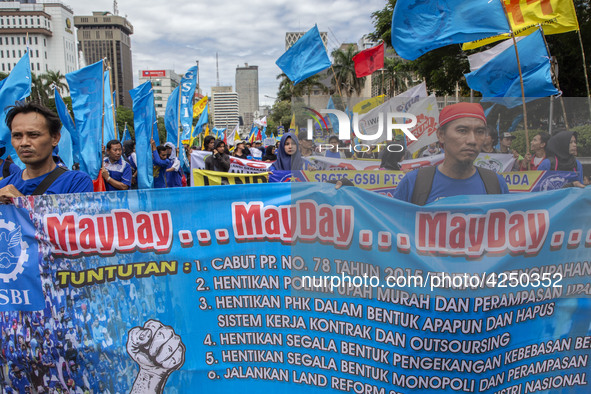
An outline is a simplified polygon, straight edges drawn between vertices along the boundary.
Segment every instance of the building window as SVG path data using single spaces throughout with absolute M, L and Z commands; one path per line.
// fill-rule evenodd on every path
M 41 64 L 37 63 L 37 70 L 40 71 L 40 65 Z
M 35 45 L 38 45 L 38 39 L 35 35 L 34 39 Z
M 17 36 L 17 45 L 20 45 L 20 36 Z
M 99 39 L 100 39 L 100 31 L 97 30 L 96 33 L 96 38 Z
M 156 108 L 163 108 L 163 104 L 157 103 L 155 105 Z
M 15 42 L 14 37 L 11 37 L 11 44 L 14 45 L 15 45 Z
M 16 52 L 17 51 L 13 50 L 12 51 L 13 58 L 16 58 Z
M 4 55 L 3 50 L 0 50 L 0 58 L 4 58 Z
M 18 50 L 18 56 L 20 59 L 21 55 L 22 57 L 21 50 Z
M 32 45 L 32 37 L 29 36 L 29 45 Z
M 47 46 L 46 41 L 46 40 L 44 37 L 43 44 L 45 48 Z
M 44 56 L 46 60 L 47 58 L 47 52 L 44 52 Z
M 38 59 L 39 57 L 39 51 L 37 50 L 35 50 L 35 54 L 37 55 L 35 55 Z
M 2 71 L 5 71 L 5 65 L 6 64 L 2 63 Z
M 7 19 L 6 22 L 7 20 L 7 25 L 10 25 L 10 20 L 8 17 Z
M 37 25 L 40 25 L 40 20 L 41 19 L 37 18 Z

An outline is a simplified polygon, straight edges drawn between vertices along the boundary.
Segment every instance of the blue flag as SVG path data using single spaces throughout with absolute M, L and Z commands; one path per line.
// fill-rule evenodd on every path
M 177 145 L 179 130 L 179 126 L 180 86 L 179 86 L 173 90 L 168 99 L 165 112 L 164 121 L 167 134 L 166 141 L 172 143 L 176 146 Z
M 61 135 L 58 145 L 60 159 L 63 161 L 67 168 L 71 169 L 74 163 L 73 156 L 73 146 L 71 134 L 66 127 L 62 126 L 60 133 Z
M 80 170 L 90 175 L 93 179 L 97 178 L 99 171 L 102 166 L 101 141 L 102 123 L 102 116 L 104 109 L 103 86 L 104 77 L 103 70 L 103 60 L 100 61 L 76 71 L 66 74 L 66 78 L 69 86 L 75 120 L 76 131 L 79 137 L 80 155 Z
M 152 119 L 153 119 L 152 126 L 152 137 L 157 145 L 160 145 L 161 143 L 159 135 L 157 114 L 154 105 L 153 107 L 153 109 L 154 107 Z
M 217 139 L 223 139 L 224 133 L 226 129 L 227 128 L 213 128 L 211 132 L 216 138 Z
M 110 78 L 109 76 L 110 70 L 106 70 L 104 73 L 104 112 L 105 110 L 104 119 L 104 142 L 105 146 L 109 141 L 116 139 L 116 134 L 114 116 L 114 103 L 113 98 L 111 93 Z
M 461 43 L 490 37 L 498 34 L 510 32 L 510 28 L 501 3 L 497 1 L 483 0 L 457 0 L 435 1 L 413 0 L 397 0 L 393 13 L 391 36 L 392 44 L 398 55 L 405 59 L 413 60 L 434 49 L 452 44 Z
M 137 167 L 137 180 L 139 189 L 153 188 L 153 170 L 152 151 L 150 143 L 153 133 L 154 113 L 155 113 L 153 92 L 151 82 L 147 81 L 141 85 L 129 91 L 133 102 L 134 123 L 136 147 Z
M 0 82 L 0 146 L 6 147 L 5 157 L 10 154 L 14 161 L 20 163 L 11 143 L 11 134 L 9 129 L 5 122 L 6 114 L 6 107 L 14 105 L 17 101 L 21 101 L 30 95 L 31 89 L 31 77 L 29 53 L 28 50 L 14 67 L 8 76 Z
M 121 142 L 123 142 L 127 140 L 131 140 L 131 136 L 129 131 L 127 127 L 127 124 L 125 124 L 124 129 L 123 136 L 122 134 Z
M 494 102 L 512 108 L 522 103 L 522 97 L 518 66 L 516 60 L 515 49 L 512 45 L 476 70 L 465 75 L 469 87 L 482 93 L 482 102 Z M 558 90 L 553 85 L 551 75 L 551 67 L 548 54 L 541 31 L 539 30 L 520 40 L 517 44 L 521 65 L 526 101 L 558 94 Z
M 339 125 L 337 116 L 333 114 L 328 114 L 328 119 L 329 119 L 332 126 L 333 132 L 334 134 L 338 135 L 339 133 Z M 330 97 L 327 105 L 327 109 L 336 109 L 331 95 Z
M 180 97 L 181 101 L 180 110 L 180 118 L 181 126 L 183 129 L 181 139 L 186 140 L 190 138 L 193 116 L 193 101 L 194 93 L 196 88 L 197 74 L 198 67 L 193 65 L 187 72 L 181 80 L 181 93 Z
M 59 89 L 55 88 L 54 93 L 55 102 L 57 113 L 62 123 L 61 136 L 58 146 L 59 150 L 59 156 L 68 168 L 72 168 L 73 163 L 79 162 L 79 142 L 76 137 L 78 137 L 73 120 L 59 92 Z
M 276 61 L 277 65 L 295 85 L 313 75 L 331 66 L 331 62 L 329 58 L 317 27 L 316 24 Z
M 197 136 L 202 132 L 203 132 L 203 126 L 207 125 L 208 123 L 208 104 L 206 104 L 205 108 L 201 114 L 197 123 L 194 128 L 192 137 L 196 137 Z

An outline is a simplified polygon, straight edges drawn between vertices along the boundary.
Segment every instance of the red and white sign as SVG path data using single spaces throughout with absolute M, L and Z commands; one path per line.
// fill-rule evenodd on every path
M 166 70 L 142 70 L 142 77 L 165 77 L 166 75 Z

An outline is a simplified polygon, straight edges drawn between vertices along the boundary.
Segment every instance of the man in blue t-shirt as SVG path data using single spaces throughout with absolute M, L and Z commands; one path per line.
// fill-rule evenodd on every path
M 487 133 L 486 118 L 480 104 L 468 103 L 457 103 L 446 107 L 441 111 L 439 120 L 440 126 L 437 132 L 437 137 L 444 150 L 444 162 L 436 167 L 432 179 L 420 179 L 419 182 L 432 182 L 425 204 L 432 202 L 444 197 L 459 195 L 472 195 L 487 194 L 487 188 L 481 172 L 477 170 L 473 163 L 481 150 Z M 419 169 L 405 175 L 396 189 L 394 197 L 404 201 L 417 203 L 412 197 L 415 190 Z M 506 184 L 502 176 L 495 174 L 499 184 L 495 185 L 500 193 L 505 194 L 509 192 Z M 491 174 L 494 182 L 494 174 Z
M 118 140 L 110 140 L 106 146 L 106 152 L 107 156 L 103 162 L 103 167 L 101 171 L 102 176 L 105 182 L 106 190 L 109 191 L 126 190 L 130 188 L 131 184 L 132 172 L 131 165 L 122 159 L 122 143 Z
M 11 132 L 11 143 L 21 161 L 25 164 L 26 168 L 11 175 L 0 181 L 0 203 L 10 203 L 12 198 L 26 195 L 92 192 L 93 186 L 91 178 L 86 174 L 79 171 L 69 171 L 56 165 L 52 156 L 53 148 L 59 143 L 61 124 L 59 118 L 49 109 L 37 103 L 22 103 L 11 108 L 6 117 L 6 123 Z M 47 177 L 52 182 L 44 181 Z
M 153 153 L 153 172 L 154 188 L 167 188 L 166 176 L 166 172 L 172 165 L 172 161 L 167 158 L 167 148 L 163 145 L 156 146 L 155 142 L 152 138 L 151 145 Z

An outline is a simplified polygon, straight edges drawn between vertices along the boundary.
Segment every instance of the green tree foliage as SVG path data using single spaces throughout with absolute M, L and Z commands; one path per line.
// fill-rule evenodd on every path
M 583 68 L 583 64 L 579 40 L 577 32 L 570 32 L 568 33 L 558 34 L 546 36 L 551 55 L 557 58 L 558 64 L 558 72 L 560 88 L 565 97 L 582 97 L 587 96 Z M 580 28 L 583 44 L 585 51 L 586 62 L 588 76 L 591 78 L 591 69 L 590 65 L 591 57 L 591 3 L 587 0 L 573 0 Z
M 353 56 L 358 53 L 355 45 L 348 45 L 343 49 L 337 49 L 332 52 L 334 74 L 331 81 L 333 87 L 335 87 L 335 93 L 346 96 L 349 98 L 355 93 L 359 96 L 365 84 L 365 77 L 361 78 L 356 78 L 355 68 L 353 60 Z M 336 89 L 337 84 L 340 89 Z
M 429 89 L 434 91 L 438 94 L 454 94 L 457 82 L 461 91 L 461 95 L 469 95 L 469 89 L 462 74 L 469 72 L 469 68 L 466 56 L 488 48 L 488 46 L 470 52 L 462 52 L 460 45 L 452 45 L 434 50 L 409 63 L 411 68 L 421 79 L 425 79 Z M 587 95 L 584 78 L 582 57 L 577 32 L 550 35 L 546 37 L 550 49 L 550 53 L 558 59 L 559 83 L 565 97 L 581 97 Z M 391 32 L 392 14 L 397 0 L 386 0 L 385 6 L 380 10 L 375 11 L 372 15 L 374 30 L 368 37 L 377 40 L 382 39 L 387 45 L 391 47 Z M 591 59 L 591 3 L 587 0 L 573 0 L 579 22 L 587 63 L 587 72 L 591 77 L 591 70 L 589 66 Z
M 288 78 L 286 74 L 283 73 L 276 76 L 277 79 L 281 79 L 277 96 L 277 101 L 291 101 L 295 98 L 307 96 L 309 102 L 311 93 L 314 89 L 319 89 L 324 92 L 328 90 L 324 84 L 320 80 L 320 74 L 314 75 L 302 81 L 296 85 Z
M 121 138 L 124 131 L 125 125 L 126 124 L 132 138 L 135 138 L 135 135 L 133 119 L 133 111 L 129 108 L 123 106 L 119 106 L 116 110 L 116 122 L 118 130 L 120 134 L 118 137 Z
M 62 95 L 66 92 L 69 92 L 69 88 L 65 80 L 65 76 L 59 71 L 49 71 L 46 73 L 41 75 L 41 77 L 45 82 L 45 84 L 49 90 L 52 86 L 58 89 Z
M 268 126 L 267 131 L 272 131 L 275 135 L 277 132 L 277 126 L 283 126 L 286 133 L 288 131 L 292 116 L 292 106 L 291 101 L 284 100 L 282 101 L 276 101 L 272 106 L 270 114 L 267 118 L 268 122 Z

